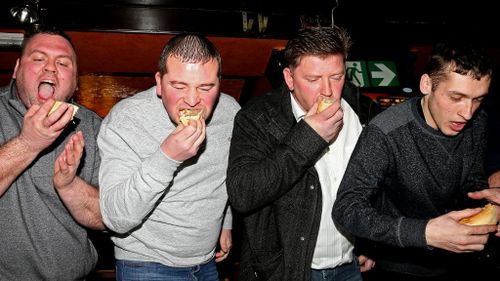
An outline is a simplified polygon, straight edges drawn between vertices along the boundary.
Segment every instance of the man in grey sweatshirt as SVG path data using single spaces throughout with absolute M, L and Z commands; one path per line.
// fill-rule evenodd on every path
M 117 103 L 103 121 L 98 139 L 102 160 L 99 176 L 102 214 L 104 223 L 114 232 L 112 239 L 115 245 L 115 256 L 117 260 L 117 280 L 135 280 L 136 276 L 160 280 L 169 280 L 175 276 L 179 280 L 192 280 L 192 275 L 201 280 L 219 281 L 215 262 L 225 259 L 232 245 L 231 236 L 231 216 L 227 205 L 226 172 L 230 140 L 234 117 L 240 106 L 233 97 L 219 93 L 221 70 L 221 57 L 211 42 L 204 37 L 192 34 L 180 34 L 170 40 L 162 52 L 156 77 L 156 86 Z M 202 119 L 182 122 L 181 117 L 185 111 L 200 113 Z M 220 251 L 216 252 L 217 240 L 220 241 Z

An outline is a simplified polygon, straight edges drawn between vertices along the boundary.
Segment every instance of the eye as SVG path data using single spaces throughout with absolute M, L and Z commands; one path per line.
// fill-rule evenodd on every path
M 483 95 L 482 97 L 479 97 L 472 100 L 477 103 L 481 103 L 483 101 L 484 97 Z
M 341 81 L 343 77 L 343 75 L 334 75 L 336 76 L 332 76 L 331 79 L 335 81 Z
M 29 57 L 32 61 L 39 62 L 45 61 L 46 57 L 43 53 L 39 52 L 36 52 L 36 51 L 32 53 Z
M 34 56 L 32 59 L 32 60 L 38 62 L 43 61 L 46 59 L 42 56 Z
M 172 88 L 174 88 L 176 90 L 183 91 L 187 89 L 188 88 L 184 85 L 180 84 L 171 84 Z
M 207 92 L 211 90 L 213 87 L 211 86 L 206 86 L 202 87 L 199 87 L 198 89 L 203 92 Z

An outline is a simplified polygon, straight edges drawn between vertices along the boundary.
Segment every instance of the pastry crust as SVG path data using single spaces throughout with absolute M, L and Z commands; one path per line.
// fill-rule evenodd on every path
M 317 109 L 317 113 L 319 113 L 323 111 L 334 103 L 335 103 L 336 99 L 334 98 L 323 98 L 320 102 Z
M 469 225 L 496 225 L 498 221 L 497 214 L 496 206 L 492 204 L 489 203 L 484 206 L 480 212 L 474 215 L 460 220 L 459 223 Z
M 55 102 L 48 114 L 49 115 L 51 114 L 58 108 L 63 104 L 67 102 L 57 101 L 55 101 Z M 71 120 L 73 120 L 73 119 L 77 112 L 79 108 L 79 107 L 73 104 L 69 103 L 66 104 L 69 104 L 72 108 L 73 106 L 73 111 Z
M 185 109 L 181 111 L 180 110 L 180 115 L 179 120 L 184 126 L 188 126 L 190 120 L 196 121 L 201 119 L 203 111 L 198 109 Z

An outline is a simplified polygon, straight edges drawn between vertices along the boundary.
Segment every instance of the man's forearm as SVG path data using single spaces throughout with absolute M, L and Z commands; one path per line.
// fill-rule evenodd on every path
M 38 154 L 37 152 L 30 150 L 28 144 L 24 140 L 19 137 L 16 137 L 1 145 L 0 148 L 0 196 L 4 194 L 4 193 L 16 178 L 31 164 Z
M 75 179 L 74 186 L 70 188 L 66 188 L 63 190 L 58 192 L 61 199 L 75 220 L 80 224 L 85 227 L 98 230 L 104 230 L 105 228 L 103 223 L 99 205 L 99 189 L 89 184 L 77 176 Z

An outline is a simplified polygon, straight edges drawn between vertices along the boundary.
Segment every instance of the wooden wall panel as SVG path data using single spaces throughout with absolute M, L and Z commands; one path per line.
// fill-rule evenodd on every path
M 97 32 L 70 31 L 66 33 L 72 38 L 78 55 L 78 65 L 80 77 L 79 91 L 75 95 L 76 100 L 87 107 L 95 111 L 101 116 L 105 116 L 111 107 L 118 101 L 154 85 L 154 75 L 158 68 L 158 62 L 161 51 L 166 43 L 173 35 L 167 34 L 112 32 Z M 284 49 L 287 40 L 275 39 L 255 38 L 217 37 L 207 37 L 215 44 L 222 56 L 222 74 L 221 91 L 231 95 L 240 101 L 243 96 L 245 100 L 262 92 L 270 89 L 270 83 L 266 82 L 266 70 L 274 49 Z M 0 85 L 6 85 L 9 81 L 20 51 L 10 50 L 0 50 Z

